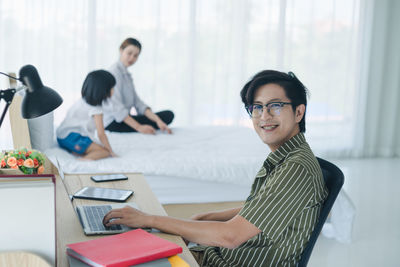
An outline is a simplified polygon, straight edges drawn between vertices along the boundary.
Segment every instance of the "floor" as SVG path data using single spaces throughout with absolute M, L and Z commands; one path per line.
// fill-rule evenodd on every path
M 366 159 L 362 160 L 330 160 L 342 169 L 345 175 L 345 182 L 344 187 L 345 191 L 351 199 L 356 209 L 355 217 L 353 225 L 352 238 L 351 243 L 341 243 L 335 240 L 320 236 L 315 246 L 308 265 L 310 267 L 335 267 L 339 266 L 344 267 L 375 267 L 379 266 L 390 267 L 400 266 L 400 259 L 399 259 L 400 247 L 400 159 Z

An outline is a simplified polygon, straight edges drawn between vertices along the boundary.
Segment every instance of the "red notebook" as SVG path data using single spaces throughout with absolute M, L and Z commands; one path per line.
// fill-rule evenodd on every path
M 128 232 L 96 239 L 67 245 L 67 254 L 80 260 L 92 266 L 106 266 L 113 267 L 128 266 L 143 263 L 162 258 L 178 254 L 182 252 L 182 248 L 176 244 L 153 235 L 141 229 L 137 229 Z

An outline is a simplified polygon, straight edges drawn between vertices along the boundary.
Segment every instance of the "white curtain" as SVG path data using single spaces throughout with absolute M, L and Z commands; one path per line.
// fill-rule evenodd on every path
M 0 71 L 18 71 L 21 66 L 28 63 L 36 66 L 44 83 L 60 92 L 65 102 L 55 113 L 55 125 L 59 124 L 72 103 L 80 97 L 80 88 L 87 73 L 93 69 L 106 68 L 118 60 L 120 43 L 127 37 L 137 37 L 144 47 L 138 61 L 131 69 L 140 97 L 155 110 L 172 109 L 176 116 L 173 126 L 214 125 L 251 125 L 240 101 L 239 92 L 246 81 L 257 72 L 264 69 L 275 69 L 295 72 L 308 88 L 310 92 L 307 120 L 307 138 L 319 155 L 340 156 L 377 156 L 383 148 L 376 143 L 378 139 L 365 119 L 367 110 L 376 114 L 387 105 L 384 99 L 371 107 L 367 100 L 376 98 L 370 95 L 375 89 L 364 86 L 371 70 L 367 68 L 375 62 L 367 61 L 362 53 L 371 54 L 369 43 L 376 33 L 372 28 L 364 25 L 375 18 L 374 1 L 346 0 L 268 0 L 264 1 L 250 0 L 171 0 L 167 1 L 157 0 L 57 0 L 24 0 L 0 1 Z M 395 127 L 399 133 L 399 120 L 394 112 L 388 123 L 393 130 L 387 129 L 395 143 Z M 391 5 L 398 5 L 395 0 L 386 0 L 387 12 L 391 12 Z M 1 88 L 6 88 L 6 78 L 1 78 Z M 397 140 L 397 152 L 384 154 L 398 155 L 399 145 Z M 7 129 L 3 126 L 1 130 L 2 137 Z M 396 38 L 393 33 L 389 43 Z M 383 28 L 392 22 L 387 20 Z M 391 20 L 398 20 L 395 15 Z
M 394 0 L 375 1 L 369 0 L 364 3 L 365 28 L 362 34 L 362 39 L 365 44 L 363 51 L 360 54 L 360 79 L 359 87 L 358 118 L 356 124 L 357 129 L 352 155 L 362 157 L 400 157 L 400 48 L 400 35 L 399 31 L 400 19 L 400 1 Z

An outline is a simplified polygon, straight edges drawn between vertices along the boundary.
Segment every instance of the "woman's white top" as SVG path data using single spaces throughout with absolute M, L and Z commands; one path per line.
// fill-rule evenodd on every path
M 56 132 L 57 138 L 63 139 L 67 137 L 71 132 L 75 132 L 80 134 L 80 135 L 89 137 L 92 141 L 95 140 L 95 135 L 96 127 L 93 115 L 102 114 L 103 110 L 101 105 L 97 106 L 93 106 L 89 104 L 82 98 L 75 102 L 69 110 L 65 118 L 57 129 Z
M 132 76 L 128 71 L 121 61 L 119 61 L 113 65 L 108 69 L 112 73 L 116 80 L 116 84 L 113 95 L 107 102 L 103 104 L 104 115 L 103 120 L 105 127 L 106 127 L 115 120 L 117 122 L 122 122 L 130 113 L 131 108 L 134 107 L 139 115 L 142 115 L 148 107 L 139 97 L 136 92 Z

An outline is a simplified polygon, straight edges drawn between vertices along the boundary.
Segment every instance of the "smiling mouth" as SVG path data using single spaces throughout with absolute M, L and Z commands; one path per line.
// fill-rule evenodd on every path
M 270 126 L 264 125 L 266 126 L 261 126 L 262 129 L 267 130 L 272 130 L 278 127 L 278 125 L 274 125 Z

